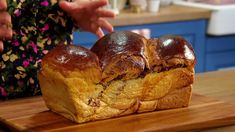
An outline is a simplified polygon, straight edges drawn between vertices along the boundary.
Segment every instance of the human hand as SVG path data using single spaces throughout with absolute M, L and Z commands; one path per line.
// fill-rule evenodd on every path
M 3 51 L 3 41 L 6 39 L 10 39 L 12 36 L 11 21 L 11 16 L 8 14 L 7 9 L 7 5 L 6 0 L 0 0 L 0 52 Z
M 74 20 L 75 24 L 81 28 L 82 30 L 91 32 L 95 34 L 99 37 L 102 37 L 104 34 L 102 29 L 104 29 L 108 31 L 108 32 L 112 32 L 113 31 L 113 27 L 108 21 L 103 18 L 108 17 L 114 17 L 115 15 L 113 12 L 106 9 L 101 8 L 109 3 L 108 2 L 107 0 L 75 0 L 72 2 L 62 1 L 61 0 L 59 4 L 61 8 L 69 14 Z

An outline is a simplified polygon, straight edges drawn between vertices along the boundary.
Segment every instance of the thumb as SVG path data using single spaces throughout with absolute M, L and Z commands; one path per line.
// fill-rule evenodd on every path
M 65 11 L 69 13 L 70 11 L 71 13 L 74 9 L 78 8 L 78 5 L 73 2 L 69 2 L 64 0 L 61 0 L 59 3 L 60 8 Z

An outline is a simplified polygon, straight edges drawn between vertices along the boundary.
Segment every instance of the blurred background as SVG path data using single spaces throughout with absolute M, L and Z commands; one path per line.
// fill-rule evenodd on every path
M 140 34 L 148 38 L 156 38 L 165 35 L 178 35 L 183 37 L 193 45 L 197 59 L 196 72 L 198 73 L 203 72 L 225 70 L 230 69 L 235 69 L 235 16 L 235 0 L 109 0 L 109 4 L 106 8 L 114 11 L 118 15 L 113 19 L 108 19 L 114 26 L 115 30 L 129 30 Z M 83 32 L 74 32 L 74 43 L 77 44 L 82 45 L 88 48 L 92 46 L 98 39 L 97 37 L 89 33 Z

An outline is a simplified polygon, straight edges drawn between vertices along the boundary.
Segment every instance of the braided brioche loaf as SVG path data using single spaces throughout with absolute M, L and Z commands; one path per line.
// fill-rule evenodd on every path
M 175 36 L 165 36 L 155 39 L 147 39 L 140 35 L 126 31 L 116 31 L 105 36 L 96 42 L 90 50 L 80 46 L 70 45 L 59 45 L 48 53 L 42 60 L 42 68 L 39 74 L 39 80 L 43 97 L 48 108 L 57 113 L 76 122 L 80 123 L 85 122 L 115 117 L 136 113 L 167 109 L 184 107 L 188 106 L 190 100 L 194 75 L 195 57 L 193 49 L 189 43 L 181 37 Z

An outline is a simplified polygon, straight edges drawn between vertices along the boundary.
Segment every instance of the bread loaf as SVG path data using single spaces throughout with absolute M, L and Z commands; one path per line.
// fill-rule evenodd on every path
M 192 91 L 192 85 L 194 81 L 194 68 L 196 61 L 194 52 L 192 47 L 184 38 L 177 36 L 165 36 L 153 39 L 148 39 L 138 34 L 127 31 L 117 31 L 109 34 L 98 40 L 90 50 L 80 46 L 70 45 L 60 45 L 49 52 L 42 60 L 42 67 L 39 73 L 39 81 L 43 97 L 48 108 L 53 111 L 67 118 L 79 123 L 122 116 L 137 113 L 176 108 L 184 107 L 188 106 Z

